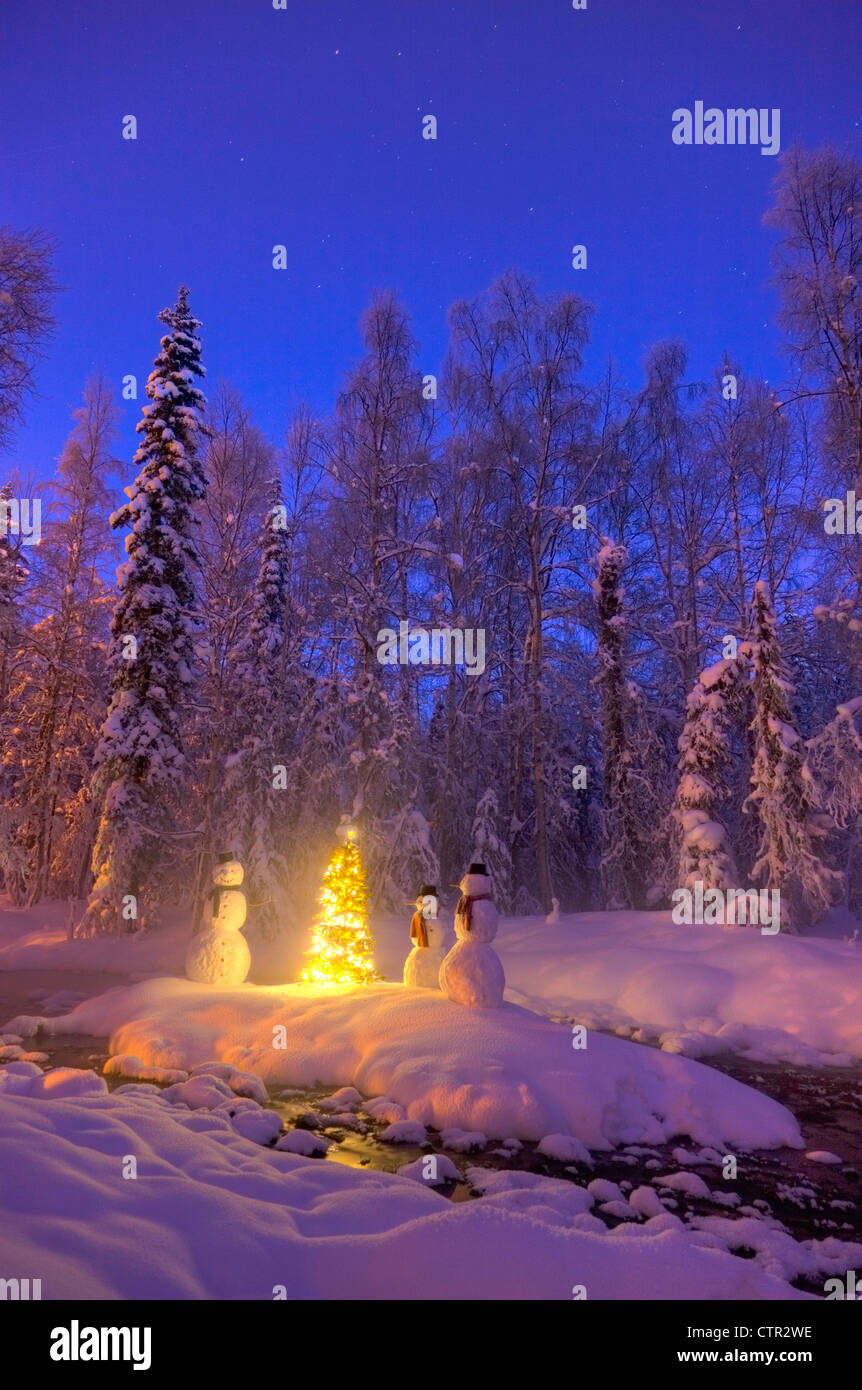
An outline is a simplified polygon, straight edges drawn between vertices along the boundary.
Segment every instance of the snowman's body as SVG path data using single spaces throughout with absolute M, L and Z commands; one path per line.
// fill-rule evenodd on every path
M 403 976 L 404 984 L 411 987 L 439 989 L 439 973 L 446 950 L 447 931 L 437 917 L 437 900 L 429 896 L 419 900 L 418 910 L 423 922 L 428 945 L 415 945 L 406 959 Z
M 251 963 L 250 951 L 242 930 L 246 919 L 247 905 L 241 886 L 245 872 L 237 860 L 232 859 L 220 864 L 213 877 L 214 887 L 206 906 L 204 929 L 191 941 L 186 958 L 186 973 L 188 978 L 197 982 L 231 987 L 243 983 L 248 975 Z
M 459 885 L 463 895 L 455 918 L 456 943 L 445 957 L 440 967 L 439 986 L 450 1000 L 471 1007 L 497 1007 L 502 1004 L 505 987 L 505 978 L 502 964 L 490 943 L 495 938 L 498 924 L 498 915 L 491 896 L 491 882 L 485 874 L 467 873 Z M 465 900 L 469 900 L 469 912 Z

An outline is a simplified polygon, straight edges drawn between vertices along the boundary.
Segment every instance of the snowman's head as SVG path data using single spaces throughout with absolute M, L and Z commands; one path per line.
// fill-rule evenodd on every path
M 474 897 L 491 893 L 491 881 L 487 874 L 485 865 L 481 863 L 472 863 L 468 871 L 462 878 L 459 885 L 460 890 L 465 896 Z
M 438 901 L 436 885 L 423 885 L 417 898 L 417 905 L 423 917 L 427 920 L 436 920 L 438 913 Z
M 213 884 L 219 887 L 237 887 L 242 884 L 244 877 L 244 870 L 242 864 L 234 857 L 233 853 L 219 854 L 219 863 L 213 874 Z

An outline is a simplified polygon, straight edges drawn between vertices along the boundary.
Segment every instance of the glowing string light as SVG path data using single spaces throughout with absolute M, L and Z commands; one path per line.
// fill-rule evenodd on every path
M 374 968 L 373 955 L 374 943 L 368 928 L 366 915 L 368 894 L 357 845 L 355 828 L 351 827 L 345 831 L 344 842 L 334 854 L 327 868 L 319 897 L 319 910 L 313 928 L 311 945 L 306 954 L 308 961 L 300 977 L 301 982 L 313 984 L 345 984 L 370 983 L 380 978 Z

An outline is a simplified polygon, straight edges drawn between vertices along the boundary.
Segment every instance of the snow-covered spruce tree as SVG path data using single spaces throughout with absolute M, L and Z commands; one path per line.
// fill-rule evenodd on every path
M 178 789 L 184 765 L 180 734 L 180 713 L 194 663 L 196 547 L 193 538 L 193 507 L 204 495 L 207 483 L 196 452 L 203 396 L 194 379 L 204 375 L 197 329 L 201 326 L 188 309 L 188 289 L 181 287 L 175 307 L 158 315 L 168 328 L 145 389 L 150 400 L 137 427 L 144 439 L 133 461 L 141 469 L 128 493 L 129 501 L 110 517 L 112 528 L 131 527 L 126 540 L 127 561 L 118 570 L 119 600 L 111 623 L 113 692 L 96 755 L 93 796 L 103 808 L 91 864 L 95 878 L 90 902 L 77 932 L 119 932 L 130 914 L 123 900 L 134 895 L 139 922 L 146 918 L 140 907 L 153 903 L 156 872 L 163 863 L 172 796 Z
M 395 893 L 400 892 L 402 902 L 416 892 L 422 882 L 438 883 L 440 876 L 439 860 L 432 847 L 430 827 L 425 815 L 409 801 L 405 806 L 381 823 L 371 823 L 369 833 L 372 838 L 378 870 L 378 900 L 382 903 L 390 904 L 396 901 Z
M 287 606 L 290 554 L 285 511 L 280 486 L 276 484 L 261 533 L 259 566 L 247 631 L 238 648 L 236 691 L 237 726 L 242 736 L 241 747 L 231 762 L 226 781 L 225 802 L 235 819 L 236 831 L 242 841 L 254 923 L 261 936 L 271 939 L 285 923 L 287 866 L 282 852 L 286 772 L 278 771 L 286 765 L 283 736 L 286 722 L 285 615 Z
M 738 886 L 739 878 L 727 831 L 720 818 L 719 808 L 729 795 L 727 768 L 730 751 L 728 728 L 734 710 L 738 708 L 745 671 L 745 662 L 738 658 L 721 660 L 703 671 L 687 699 L 685 724 L 679 739 L 679 776 L 674 807 L 674 819 L 679 842 L 679 868 L 675 886 L 693 890 L 697 880 L 706 888 L 726 889 Z
M 597 607 L 597 652 L 599 671 L 596 679 L 601 699 L 603 771 L 602 778 L 602 844 L 600 873 L 606 908 L 613 910 L 637 906 L 642 895 L 642 886 L 639 880 L 640 845 L 636 817 L 629 784 L 631 759 L 626 730 L 626 683 L 624 665 L 625 620 L 621 579 L 627 558 L 624 546 L 605 538 L 597 557 L 597 577 L 593 584 Z
M 472 849 L 471 860 L 485 863 L 492 885 L 495 903 L 501 912 L 506 913 L 511 910 L 512 886 L 512 865 L 508 847 L 501 836 L 499 828 L 499 807 L 497 793 L 489 786 L 478 801 L 472 827 Z
M 740 649 L 753 660 L 754 719 L 751 726 L 756 744 L 750 791 L 743 808 L 757 815 L 759 834 L 758 856 L 751 875 L 765 887 L 782 891 L 782 929 L 796 931 L 824 913 L 841 885 L 841 876 L 824 862 L 822 852 L 829 825 L 828 818 L 818 808 L 814 783 L 805 759 L 805 745 L 795 725 L 791 705 L 794 692 L 781 655 L 775 613 L 767 585 L 760 580 L 755 587 L 752 610 L 752 639 Z

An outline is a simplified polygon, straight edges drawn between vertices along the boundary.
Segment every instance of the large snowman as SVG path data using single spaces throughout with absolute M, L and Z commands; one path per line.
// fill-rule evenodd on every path
M 197 982 L 232 987 L 244 982 L 250 969 L 251 959 L 248 944 L 242 932 L 246 917 L 247 905 L 245 895 L 241 888 L 244 876 L 243 867 L 232 853 L 222 853 L 213 876 L 213 886 L 205 909 L 203 930 L 193 938 L 187 953 L 185 966 L 187 978 Z
M 421 887 L 415 904 L 416 910 L 411 921 L 411 936 L 413 947 L 405 962 L 403 977 L 406 986 L 437 989 L 440 969 L 445 952 L 446 929 L 438 919 L 438 899 L 436 886 L 426 884 Z
M 473 863 L 459 884 L 462 895 L 456 909 L 455 923 L 456 943 L 443 960 L 439 974 L 440 987 L 450 1000 L 471 1007 L 496 1007 L 502 1005 L 505 986 L 504 971 L 499 958 L 490 943 L 497 934 L 498 914 L 492 898 L 491 883 L 484 864 Z

